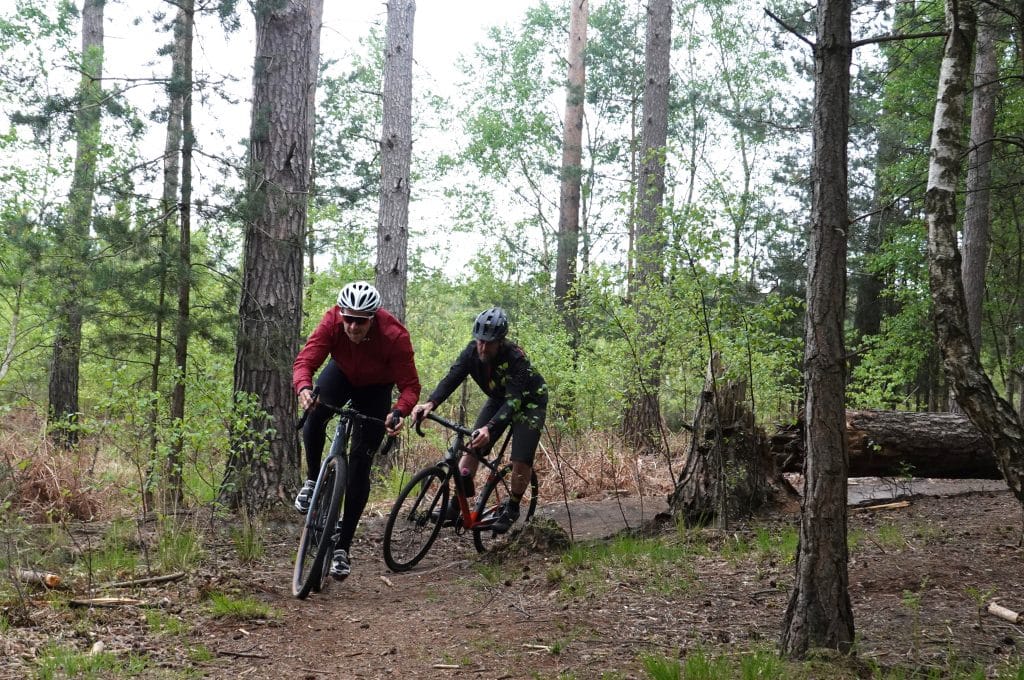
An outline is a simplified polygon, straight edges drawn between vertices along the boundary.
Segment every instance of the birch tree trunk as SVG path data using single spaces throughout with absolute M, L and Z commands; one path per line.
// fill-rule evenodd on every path
M 412 63 L 414 18 L 416 6 L 414 0 L 389 0 L 385 40 L 383 91 L 383 120 L 381 142 L 381 181 L 377 247 L 376 284 L 381 293 L 383 306 L 404 322 L 408 266 L 408 217 L 409 213 L 412 137 Z
M 257 509 L 269 502 L 289 500 L 299 477 L 299 442 L 293 424 L 296 402 L 291 386 L 291 367 L 301 339 L 302 299 L 302 273 L 314 111 L 309 90 L 317 85 L 314 52 L 318 52 L 323 0 L 260 0 L 254 4 L 256 38 L 243 272 L 234 378 L 235 399 L 248 404 L 243 417 L 233 419 L 230 455 L 220 496 L 230 506 Z
M 848 467 L 845 432 L 845 397 L 846 357 L 843 328 L 845 315 L 848 212 L 847 158 L 851 48 L 850 23 L 850 0 L 819 0 L 817 8 L 817 37 L 814 49 L 815 87 L 812 129 L 812 219 L 808 256 L 804 367 L 806 389 L 805 488 L 796 561 L 796 576 L 782 627 L 781 652 L 792 658 L 802 658 L 811 648 L 826 648 L 848 653 L 854 640 L 853 612 L 848 591 L 846 484 Z
M 66 213 L 57 234 L 61 260 L 55 281 L 62 288 L 57 303 L 57 326 L 49 375 L 48 394 L 48 421 L 54 442 L 59 446 L 70 447 L 78 442 L 77 422 L 79 407 L 79 371 L 82 337 L 83 305 L 87 296 L 87 260 L 90 249 L 89 242 L 95 193 L 97 157 L 101 139 L 101 104 L 103 96 L 102 83 L 104 59 L 104 0 L 84 0 L 82 10 L 82 34 L 81 77 L 78 93 L 75 121 L 76 151 L 71 189 Z
M 929 276 L 937 337 L 945 373 L 958 403 L 972 423 L 991 440 L 993 451 L 1006 482 L 1024 508 L 1024 429 L 1019 414 L 997 392 L 979 360 L 971 339 L 957 238 L 956 191 L 959 179 L 962 150 L 961 131 L 964 121 L 964 100 L 968 85 L 972 46 L 975 35 L 974 4 L 947 0 L 946 9 L 947 36 L 940 70 L 937 100 L 933 125 L 925 209 L 928 231 Z

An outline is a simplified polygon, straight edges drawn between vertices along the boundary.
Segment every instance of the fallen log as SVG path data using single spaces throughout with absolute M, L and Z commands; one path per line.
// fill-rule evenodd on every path
M 44 586 L 51 589 L 59 587 L 62 579 L 59 575 L 52 573 L 29 569 L 18 568 L 15 573 L 18 579 L 25 583 L 30 583 Z
M 902 477 L 906 476 L 961 479 L 1000 479 L 1001 475 L 989 441 L 964 415 L 948 413 L 859 410 L 846 410 L 846 423 L 850 477 Z M 771 453 L 779 459 L 783 472 L 797 472 L 802 469 L 804 452 L 804 425 L 802 416 L 796 423 L 779 428 L 768 438 Z

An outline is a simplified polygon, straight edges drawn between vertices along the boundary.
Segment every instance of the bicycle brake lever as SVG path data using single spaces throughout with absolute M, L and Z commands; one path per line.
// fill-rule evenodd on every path
M 301 430 L 317 402 L 319 393 L 319 386 L 314 386 L 313 391 L 312 389 L 313 401 L 308 409 L 306 409 L 301 417 L 297 422 L 295 428 L 297 430 Z

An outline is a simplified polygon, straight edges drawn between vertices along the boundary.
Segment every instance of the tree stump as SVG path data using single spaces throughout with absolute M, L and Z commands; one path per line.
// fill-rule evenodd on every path
M 729 520 L 753 514 L 770 502 L 789 502 L 795 508 L 798 498 L 795 491 L 781 476 L 770 453 L 764 432 L 756 427 L 753 415 L 745 401 L 745 383 L 731 381 L 719 386 L 716 377 L 722 374 L 717 353 L 709 363 L 705 384 L 698 401 L 686 463 L 668 500 L 673 514 L 691 525 L 715 524 L 720 527 L 727 527 Z

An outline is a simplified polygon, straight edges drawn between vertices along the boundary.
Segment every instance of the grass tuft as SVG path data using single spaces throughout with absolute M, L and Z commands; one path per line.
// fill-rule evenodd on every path
M 221 593 L 214 593 L 210 595 L 209 610 L 211 616 L 218 618 L 236 620 L 270 619 L 272 610 L 268 605 L 253 598 L 237 598 Z

